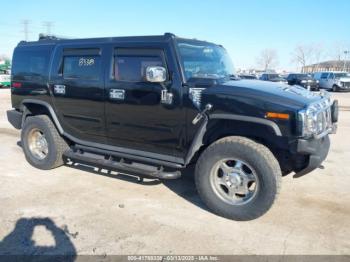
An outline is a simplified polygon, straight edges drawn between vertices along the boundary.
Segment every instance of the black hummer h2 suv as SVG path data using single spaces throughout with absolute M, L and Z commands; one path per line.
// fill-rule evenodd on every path
M 180 177 L 186 167 L 195 166 L 195 183 L 202 201 L 216 214 L 236 220 L 249 220 L 259 217 L 271 207 L 279 190 L 282 175 L 294 172 L 297 177 L 308 173 L 318 167 L 328 154 L 330 143 L 328 134 L 334 132 L 338 116 L 337 101 L 332 102 L 327 93 L 312 93 L 304 89 L 283 84 L 253 80 L 243 80 L 237 77 L 228 54 L 222 46 L 204 41 L 185 39 L 167 33 L 159 36 L 102 38 L 65 40 L 50 36 L 42 37 L 36 42 L 20 42 L 14 50 L 11 85 L 13 109 L 7 112 L 9 122 L 17 129 L 21 129 L 21 144 L 27 161 L 35 167 L 46 170 L 60 166 L 67 160 L 163 179 L 174 179 Z

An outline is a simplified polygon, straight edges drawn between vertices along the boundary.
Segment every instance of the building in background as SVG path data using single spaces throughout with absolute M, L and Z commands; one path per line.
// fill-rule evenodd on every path
M 303 73 L 311 73 L 325 71 L 343 71 L 350 72 L 350 60 L 329 60 L 331 61 L 327 61 L 315 64 L 308 65 L 303 67 L 302 70 Z

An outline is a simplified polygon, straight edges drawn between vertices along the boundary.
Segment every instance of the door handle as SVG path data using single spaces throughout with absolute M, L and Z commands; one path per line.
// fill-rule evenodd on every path
M 110 89 L 109 94 L 110 99 L 117 100 L 124 100 L 125 98 L 125 90 L 121 89 Z
M 64 95 L 66 92 L 66 86 L 64 85 L 63 85 L 58 84 L 54 85 L 54 90 L 53 90 L 55 94 L 62 95 Z
M 35 90 L 31 91 L 31 94 L 36 95 L 42 95 L 47 94 L 47 90 L 43 89 L 39 89 L 41 90 Z

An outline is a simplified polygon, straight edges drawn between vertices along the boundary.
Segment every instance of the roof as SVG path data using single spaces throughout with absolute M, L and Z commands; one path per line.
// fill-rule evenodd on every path
M 29 42 L 25 41 L 21 41 L 17 46 L 44 45 L 54 45 L 59 43 L 63 43 L 67 44 L 72 43 L 93 43 L 116 42 L 167 42 L 172 39 L 176 39 L 184 41 L 204 43 L 209 43 L 209 42 L 193 39 L 180 38 L 171 33 L 166 33 L 162 35 L 142 36 L 130 36 L 114 37 L 92 38 L 77 38 L 75 39 L 63 38 L 52 35 L 47 35 L 39 34 L 39 41 L 31 41 Z
M 344 60 L 346 61 L 342 60 L 328 60 L 330 61 L 326 61 L 319 63 L 308 65 L 304 66 L 307 67 L 317 67 L 315 66 L 320 67 L 343 67 L 344 65 L 344 61 L 347 65 L 348 64 L 350 63 L 350 60 Z

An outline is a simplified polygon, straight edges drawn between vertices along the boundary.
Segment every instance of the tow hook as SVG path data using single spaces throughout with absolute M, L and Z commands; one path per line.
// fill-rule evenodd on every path
M 205 113 L 211 110 L 213 106 L 210 104 L 206 104 L 205 108 L 204 109 L 204 110 L 197 114 L 195 118 L 192 120 L 192 124 L 195 125 L 205 116 Z

